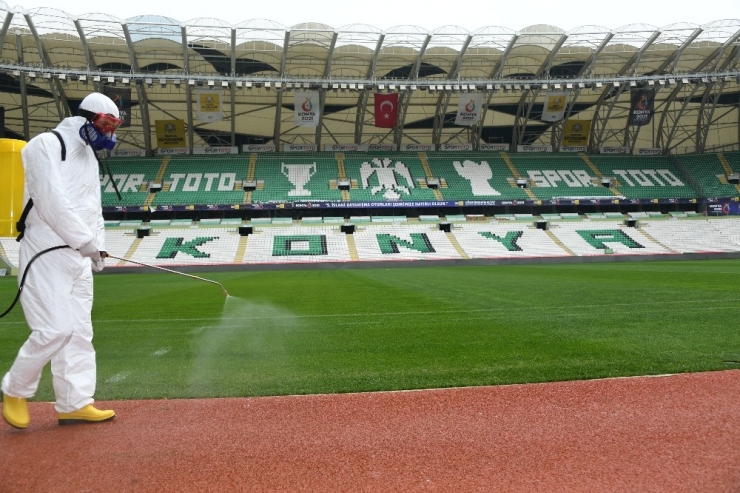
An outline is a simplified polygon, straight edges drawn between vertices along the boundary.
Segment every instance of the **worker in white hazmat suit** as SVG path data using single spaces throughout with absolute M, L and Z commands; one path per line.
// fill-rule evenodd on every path
M 30 421 L 26 399 L 33 397 L 37 389 L 44 366 L 50 362 L 59 423 L 100 422 L 112 419 L 116 413 L 111 410 L 99 410 L 93 406 L 96 383 L 96 365 L 91 318 L 93 299 L 92 270 L 101 271 L 106 253 L 100 189 L 99 166 L 95 152 L 102 149 L 112 149 L 115 144 L 115 130 L 121 123 L 117 106 L 108 97 L 98 93 L 91 93 L 80 103 L 78 115 L 64 119 L 55 129 L 56 134 L 47 132 L 34 137 L 22 150 L 25 182 L 24 203 L 32 199 L 32 205 L 27 214 L 20 247 L 20 270 L 18 278 L 22 278 L 30 260 L 42 250 L 59 245 L 70 246 L 40 255 L 30 267 L 21 296 L 23 311 L 31 332 L 10 369 L 2 380 L 3 417 L 11 426 L 22 429 L 27 427 Z

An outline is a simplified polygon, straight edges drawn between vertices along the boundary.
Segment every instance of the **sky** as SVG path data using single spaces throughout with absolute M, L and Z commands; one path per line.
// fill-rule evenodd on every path
M 20 4 L 3 0 L 11 8 L 18 7 L 28 10 L 40 7 L 55 7 L 61 3 L 65 12 L 73 15 L 101 12 L 124 18 L 147 14 L 166 16 L 183 22 L 200 17 L 213 17 L 233 24 L 252 19 L 270 19 L 288 27 L 307 22 L 317 22 L 337 28 L 353 24 L 367 24 L 383 29 L 401 25 L 415 25 L 431 31 L 442 26 L 455 25 L 471 31 L 488 26 L 503 26 L 516 31 L 535 24 L 550 24 L 567 31 L 579 26 L 594 25 L 613 29 L 637 23 L 662 27 L 681 22 L 701 24 L 724 19 L 740 19 L 740 0 L 681 0 L 663 1 L 629 0 L 590 2 L 558 2 L 554 0 L 525 0 L 474 2 L 459 3 L 446 0 L 399 0 L 388 2 L 363 2 L 347 0 L 273 0 L 230 2 L 219 2 L 225 8 L 218 8 L 212 3 L 201 0 L 184 0 L 165 2 L 153 2 L 149 0 L 128 0 L 120 2 L 92 2 L 86 0 L 26 0 Z

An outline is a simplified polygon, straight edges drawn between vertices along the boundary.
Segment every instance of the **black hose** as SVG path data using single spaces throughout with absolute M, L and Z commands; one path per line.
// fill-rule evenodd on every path
M 0 318 L 2 318 L 8 314 L 15 306 L 19 299 L 25 283 L 26 277 L 32 264 L 36 259 L 42 255 L 55 250 L 66 248 L 71 248 L 67 245 L 60 245 L 53 247 L 49 248 L 42 251 L 33 256 L 26 266 L 23 277 L 21 279 L 16 297 L 15 298 L 7 310 L 0 314 Z

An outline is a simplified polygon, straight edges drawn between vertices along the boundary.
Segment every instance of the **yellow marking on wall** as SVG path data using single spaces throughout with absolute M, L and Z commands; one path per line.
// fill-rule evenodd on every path
M 140 238 L 136 238 L 129 249 L 128 250 L 124 257 L 125 258 L 132 258 L 139 246 L 142 241 L 142 239 Z M 118 262 L 118 266 L 123 266 L 129 264 L 123 260 Z
M 353 234 L 345 234 L 346 239 L 349 253 L 351 260 L 355 261 L 359 261 L 359 256 L 358 254 Z
M 570 255 L 575 257 L 575 253 L 568 248 L 549 230 L 545 230 L 546 233 L 559 247 Z
M 247 250 L 248 240 L 249 236 L 240 236 L 240 238 L 236 254 L 233 262 L 240 263 L 244 263 L 244 258 Z
M 427 178 L 429 178 L 433 177 L 426 153 L 421 152 L 417 154 L 419 158 L 423 169 Z
M 434 176 L 431 170 L 426 153 L 420 152 L 418 154 L 422 167 L 427 178 L 433 178 Z M 440 190 L 438 189 L 432 189 L 435 196 L 436 200 L 440 201 L 444 201 L 444 198 Z
M 657 240 L 648 233 L 645 231 L 641 229 L 637 229 L 637 231 L 647 238 L 647 239 L 669 251 L 676 251 L 672 249 L 663 244 Z
M 344 164 L 344 153 L 335 153 L 335 158 L 337 163 L 338 171 L 338 175 L 339 179 L 346 179 L 346 174 Z
M 501 152 L 500 154 L 502 158 L 507 165 L 511 172 L 514 177 L 515 181 L 521 178 L 521 176 L 508 155 L 506 152 Z
M 717 156 L 724 169 L 727 176 L 734 173 L 729 163 L 723 153 L 718 153 Z M 740 184 L 734 184 L 735 188 L 740 192 Z
M 514 177 L 513 185 L 516 186 L 516 181 L 522 177 L 514 165 L 510 158 L 506 152 L 501 152 L 500 155 L 507 165 Z M 532 191 L 528 188 L 523 188 L 524 192 L 526 193 L 528 197 L 534 200 L 538 200 Z
M 729 175 L 733 173 L 733 171 L 729 163 L 723 153 L 718 153 L 717 156 L 718 159 L 722 165 L 725 171 L 725 175 Z
M 256 169 L 256 165 L 258 157 L 257 153 L 251 153 L 250 158 L 249 165 L 247 173 L 246 181 L 254 181 L 254 178 Z M 243 202 L 246 203 L 250 203 L 251 199 L 252 191 L 245 191 Z
M 585 153 L 579 153 L 579 155 L 582 159 L 596 175 L 599 180 L 600 181 L 603 176 L 601 172 Z M 623 195 L 616 186 L 613 187 L 609 187 L 609 191 L 614 195 L 619 196 Z M 617 185 L 619 183 L 614 183 Z
M 165 156 L 163 159 L 157 174 L 155 178 L 155 182 L 160 183 L 162 182 L 165 173 L 169 163 L 171 159 L 171 156 Z
M 456 238 L 452 232 L 446 232 L 446 235 L 448 239 L 452 245 L 461 257 L 463 259 L 470 259 L 460 245 Z
M 165 190 L 165 185 L 163 184 L 163 180 L 166 170 L 171 159 L 171 156 L 164 156 L 161 163 L 157 174 L 154 179 L 154 182 L 162 184 L 162 191 L 166 191 L 169 189 L 169 185 Z M 143 205 L 146 207 L 150 207 L 156 195 L 155 193 L 149 193 Z

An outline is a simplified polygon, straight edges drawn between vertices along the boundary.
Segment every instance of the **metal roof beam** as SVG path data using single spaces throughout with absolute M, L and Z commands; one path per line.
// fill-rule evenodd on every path
M 188 145 L 189 150 L 192 154 L 194 137 L 193 120 L 192 91 L 191 86 L 187 80 L 185 84 L 186 94 L 186 108 L 187 114 L 186 119 L 187 123 Z M 183 59 L 184 63 L 183 67 L 186 75 L 190 73 L 189 60 L 189 49 L 188 44 L 187 29 L 185 25 L 181 25 L 181 35 L 183 51 Z
M 6 15 L 3 24 L 1 29 L 0 27 L 0 50 L 2 50 L 7 33 L 14 15 L 10 10 L 6 11 Z
M 671 149 L 675 135 L 678 129 L 681 118 L 687 110 L 688 102 L 698 90 L 698 86 L 694 86 L 690 97 L 685 98 L 677 117 L 673 121 L 669 128 L 666 129 L 669 111 L 684 86 L 683 82 L 679 80 L 664 104 L 664 110 L 661 116 L 658 127 L 656 136 L 658 145 L 662 148 L 665 154 Z M 735 43 L 740 37 L 740 29 L 735 34 L 728 39 L 709 56 L 703 60 L 694 70 L 695 74 L 701 72 L 711 66 L 710 72 L 715 71 L 721 58 L 727 49 Z
M 367 113 L 367 105 L 369 98 L 371 87 L 366 87 L 361 92 L 358 98 L 357 109 L 355 121 L 355 128 L 354 137 L 355 143 L 361 143 L 363 134 L 365 116 Z M 376 43 L 372 59 L 367 71 L 366 78 L 369 79 L 374 78 L 375 69 L 377 65 L 377 61 L 385 39 L 385 34 L 381 33 Z
M 231 146 L 236 146 L 236 139 L 235 135 L 236 131 L 236 110 L 235 106 L 236 90 L 235 83 L 229 84 L 230 90 L 230 110 L 231 126 L 230 130 L 231 136 Z M 231 32 L 231 76 L 235 78 L 236 72 L 236 29 L 232 27 Z
M 692 33 L 661 65 L 656 71 L 656 73 L 660 74 L 664 72 L 670 65 L 671 71 L 675 70 L 675 67 L 684 51 L 704 30 L 701 28 L 696 28 Z
M 535 89 L 525 90 L 520 99 L 515 119 L 512 136 L 512 145 L 518 145 L 522 143 L 531 114 L 533 108 L 542 90 L 542 86 L 540 83 Z M 568 34 L 563 34 L 553 48 L 548 56 L 535 74 L 535 78 L 539 78 L 549 72 L 555 57 L 560 49 L 568 38 Z
M 19 84 L 21 99 L 21 108 L 23 120 L 23 136 L 26 141 L 30 140 L 29 118 L 26 82 L 26 76 L 25 72 L 21 72 L 19 76 Z M 15 36 L 16 40 L 17 61 L 22 64 L 24 63 L 24 58 L 22 42 L 22 36 L 19 31 Z
M 54 99 L 60 121 L 66 117 L 72 115 L 72 113 L 61 85 L 58 79 L 49 79 L 48 83 Z M 51 63 L 47 55 L 30 14 L 26 13 L 24 17 L 35 40 L 39 56 L 43 67 L 51 67 Z
M 489 79 L 496 79 L 501 78 L 505 65 L 506 60 L 510 52 L 519 38 L 519 34 L 515 34 L 510 40 L 508 44 L 503 53 L 492 69 Z
M 323 88 L 319 88 L 319 105 L 320 103 L 319 120 L 316 127 L 315 142 L 320 151 L 322 132 L 324 126 L 323 122 L 324 118 L 324 111 L 327 89 Z M 324 78 L 325 80 L 330 78 L 333 55 L 338 37 L 338 31 L 334 31 L 329 47 L 324 73 Z
M 146 91 L 141 81 L 137 81 L 136 86 L 139 105 L 142 122 L 144 137 L 146 154 L 150 157 L 153 151 L 151 139 L 151 128 L 148 107 L 148 100 Z M 126 23 L 121 24 L 129 53 L 131 66 L 134 72 L 139 72 L 139 68 L 132 41 L 129 29 Z M 192 152 L 192 138 L 188 145 Z M 184 26 L 183 29 L 183 36 L 185 35 Z M 193 135 L 191 130 L 188 135 Z M 187 45 L 183 48 L 187 50 Z
M 273 136 L 273 141 L 277 151 L 280 151 L 281 127 L 283 97 L 284 95 L 282 86 L 277 92 L 277 96 L 274 121 Z M 290 30 L 286 30 L 284 37 L 284 41 L 280 69 L 280 77 L 285 79 L 286 75 L 287 60 L 290 38 Z
M 420 49 L 419 53 L 412 71 L 410 72 L 409 76 L 409 80 L 414 80 L 418 79 L 418 76 L 423 58 L 426 50 L 431 39 L 431 34 L 427 34 L 423 43 Z

